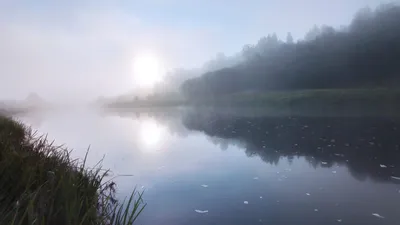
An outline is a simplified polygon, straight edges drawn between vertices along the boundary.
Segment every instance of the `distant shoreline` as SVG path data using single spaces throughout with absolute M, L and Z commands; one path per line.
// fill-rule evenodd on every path
M 111 102 L 103 105 L 104 108 L 121 109 L 156 108 L 164 108 L 185 106 L 192 107 L 221 107 L 225 108 L 236 107 L 248 107 L 260 109 L 266 112 L 288 114 L 298 112 L 321 114 L 330 114 L 334 113 L 353 114 L 362 113 L 374 115 L 400 115 L 400 90 L 394 89 L 379 89 L 332 89 L 310 90 L 286 91 L 239 93 L 211 98 L 207 98 L 189 99 L 185 100 L 181 99 L 177 100 L 173 99 L 155 99 Z

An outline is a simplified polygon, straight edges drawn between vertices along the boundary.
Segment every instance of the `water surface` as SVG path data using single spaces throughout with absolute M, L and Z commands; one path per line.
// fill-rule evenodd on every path
M 144 198 L 148 205 L 139 220 L 140 224 L 283 224 L 400 224 L 400 121 L 395 118 L 363 117 L 304 117 L 248 115 L 212 111 L 176 110 L 105 112 L 100 113 L 86 110 L 71 112 L 50 112 L 45 114 L 29 115 L 19 118 L 61 144 L 65 144 L 74 149 L 73 157 L 82 158 L 90 145 L 89 165 L 94 165 L 104 157 L 103 166 L 112 170 L 117 182 L 119 196 L 126 196 L 136 186 L 145 191 Z

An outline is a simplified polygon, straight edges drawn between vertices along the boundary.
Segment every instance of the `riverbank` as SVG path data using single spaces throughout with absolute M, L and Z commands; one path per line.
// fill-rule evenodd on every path
M 84 161 L 70 159 L 69 150 L 59 146 L 55 146 L 43 137 L 37 137 L 33 131 L 24 125 L 9 118 L 0 116 L 0 224 L 17 224 L 21 225 L 36 224 L 51 224 L 66 225 L 72 224 L 121 225 L 132 224 L 145 206 L 142 200 L 142 193 L 134 191 L 126 202 L 120 203 L 115 196 L 115 185 L 113 181 L 104 182 L 104 178 L 108 176 L 108 172 L 100 168 L 90 169 L 85 167 L 86 156 Z
M 268 113 L 277 114 L 285 114 L 289 115 L 293 113 L 325 115 L 333 114 L 356 114 L 364 113 L 374 115 L 400 115 L 400 90 L 392 89 L 377 88 L 375 89 L 332 89 L 310 90 L 286 91 L 262 92 L 253 92 L 239 93 L 222 96 L 206 98 L 189 99 L 185 100 L 184 99 L 148 100 L 112 102 L 103 106 L 107 108 L 147 108 L 151 107 L 156 108 L 161 108 L 182 106 L 201 107 L 250 107 L 260 109 Z

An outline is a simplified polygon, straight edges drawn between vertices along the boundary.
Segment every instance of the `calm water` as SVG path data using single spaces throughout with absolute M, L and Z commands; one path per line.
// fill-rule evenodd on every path
M 112 169 L 115 175 L 130 175 L 117 177 L 118 191 L 121 197 L 127 195 L 135 186 L 146 191 L 144 197 L 148 205 L 140 218 L 139 224 L 187 225 L 210 224 L 361 224 L 400 224 L 400 120 L 387 118 L 305 117 L 272 117 L 235 115 L 210 111 L 179 110 L 143 112 L 126 112 L 98 113 L 83 111 L 29 115 L 19 118 L 44 133 L 59 144 L 65 144 L 74 149 L 73 156 L 82 158 L 90 144 L 89 164 L 94 165 L 105 156 L 103 166 Z

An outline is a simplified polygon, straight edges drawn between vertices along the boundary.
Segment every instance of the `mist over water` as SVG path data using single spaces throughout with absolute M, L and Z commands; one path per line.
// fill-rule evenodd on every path
M 400 220 L 400 79 L 400 1 L 338 0 L 329 2 L 314 0 L 271 0 L 223 1 L 201 0 L 94 1 L 90 0 L 52 1 L 23 1 L 0 0 L 0 116 L 9 116 L 31 127 L 58 145 L 63 145 L 72 150 L 70 157 L 82 161 L 89 149 L 86 165 L 90 169 L 100 164 L 111 171 L 108 178 L 116 182 L 118 199 L 122 201 L 136 188 L 144 193 L 145 209 L 138 219 L 138 224 L 231 224 L 235 225 L 250 224 L 369 224 L 398 225 Z
M 111 169 L 114 176 L 125 175 L 117 178 L 119 196 L 126 196 L 134 186 L 145 190 L 145 199 L 148 205 L 140 218 L 141 224 L 208 224 L 286 224 L 290 223 L 305 224 L 335 224 L 339 223 L 356 224 L 397 224 L 400 192 L 400 144 L 396 138 L 399 134 L 400 122 L 399 118 L 377 117 L 350 117 L 258 116 L 209 110 L 181 108 L 166 110 L 145 110 L 110 112 L 78 111 L 66 113 L 51 113 L 37 117 L 26 116 L 20 119 L 38 129 L 49 133 L 49 137 L 59 143 L 67 143 L 73 150 L 73 157 L 82 157 L 90 143 L 89 165 L 93 165 L 104 157 L 103 166 Z

